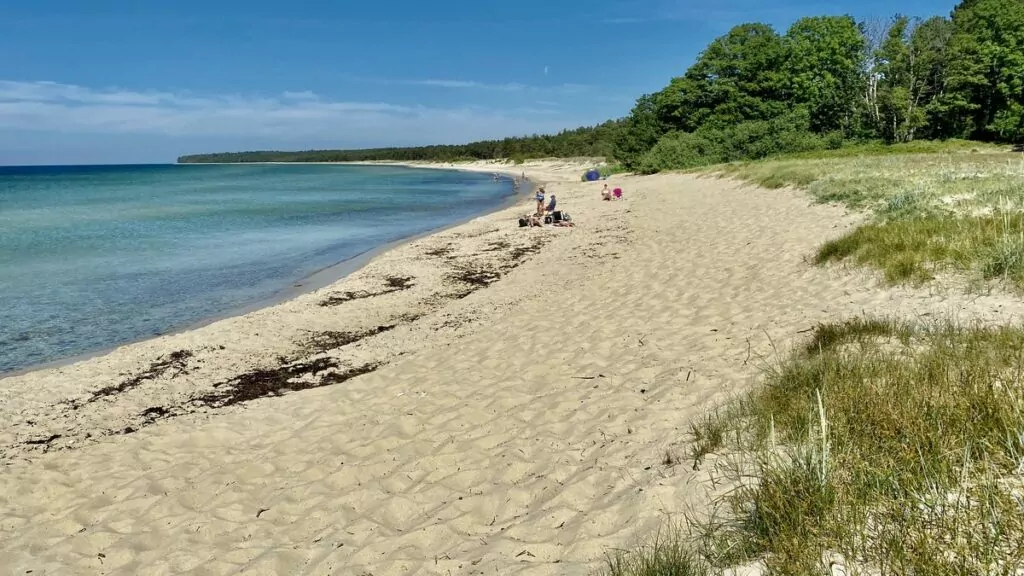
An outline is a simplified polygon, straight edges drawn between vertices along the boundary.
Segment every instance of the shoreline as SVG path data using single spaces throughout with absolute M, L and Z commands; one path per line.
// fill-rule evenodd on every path
M 373 325 L 386 325 L 390 330 L 444 304 L 429 304 L 462 298 L 467 285 L 471 292 L 487 286 L 491 274 L 518 266 L 524 256 L 538 249 L 516 224 L 513 216 L 530 204 L 530 187 L 522 187 L 519 192 L 508 194 L 498 206 L 476 215 L 385 244 L 303 277 L 270 297 L 153 335 L 80 355 L 33 366 L 0 375 L 7 401 L 0 395 L 0 421 L 16 420 L 18 412 L 28 411 L 21 423 L 0 431 L 0 464 L 12 455 L 37 452 L 36 438 L 61 437 L 60 444 L 69 447 L 82 441 L 108 437 L 155 423 L 138 415 L 158 404 L 151 396 L 125 395 L 135 416 L 126 416 L 122 406 L 96 406 L 98 390 L 133 388 L 150 379 L 170 357 L 207 355 L 220 366 L 213 374 L 173 383 L 163 409 L 169 414 L 202 416 L 194 401 L 234 377 L 250 372 L 269 358 L 300 358 L 312 335 L 345 331 L 357 334 L 374 330 Z M 387 284 L 403 277 L 436 276 L 447 269 L 444 277 L 426 281 L 423 287 L 431 292 L 423 304 L 412 303 L 409 311 L 377 323 L 372 315 L 338 319 L 302 319 L 322 307 L 325 294 L 389 294 L 390 288 L 367 288 L 367 284 Z M 493 261 L 505 251 L 477 250 L 477 256 L 484 255 L 491 261 L 478 263 L 472 256 L 467 261 L 442 255 L 446 266 L 424 271 L 420 259 L 436 257 L 422 246 L 465 233 L 481 238 L 458 243 L 475 246 L 493 236 L 495 245 L 507 246 L 512 259 Z M 578 165 L 546 172 L 542 169 L 529 177 L 532 187 L 553 180 L 573 181 L 579 170 Z M 292 317 L 296 320 L 282 320 L 268 341 L 262 327 L 266 318 Z M 463 166 L 462 171 L 493 172 L 491 165 Z M 465 267 L 494 270 L 477 279 L 476 271 L 462 272 Z M 82 421 L 83 404 L 98 411 Z M 57 443 L 43 443 L 43 453 L 57 447 Z M 72 406 L 74 414 L 66 414 L 61 406 Z M 305 328 L 309 324 L 330 324 L 321 328 Z M 440 170 L 456 170 L 447 166 L 429 166 Z M 241 339 L 242 346 L 231 346 L 230 341 Z M 388 351 L 378 363 L 392 356 Z
M 191 571 L 220 576 L 244 572 L 417 574 L 591 574 L 612 550 L 628 548 L 671 518 L 699 508 L 714 489 L 712 464 L 698 470 L 676 463 L 692 447 L 686 430 L 722 402 L 751 390 L 764 359 L 799 343 L 817 323 L 852 317 L 929 315 L 997 322 L 1024 313 L 1024 302 L 1008 296 L 947 293 L 881 284 L 873 274 L 809 264 L 804 257 L 857 223 L 842 207 L 815 204 L 803 193 L 681 174 L 612 177 L 625 190 L 624 201 L 602 202 L 599 183 L 584 183 L 571 165 L 526 168 L 539 181 L 541 168 L 553 175 L 548 186 L 577 227 L 518 228 L 515 206 L 388 250 L 340 282 L 280 304 L 183 333 L 142 342 L 78 364 L 5 380 L 0 402 L 0 560 L 13 571 L 128 574 Z
M 230 308 L 217 314 L 170 327 L 162 332 L 130 339 L 105 347 L 0 373 L 0 385 L 6 379 L 25 375 L 38 371 L 64 367 L 108 354 L 120 348 L 167 336 L 175 335 L 205 327 L 222 320 L 238 317 L 283 303 L 303 295 L 325 288 L 342 280 L 363 268 L 380 255 L 409 243 L 465 224 L 477 218 L 505 210 L 520 203 L 529 196 L 525 189 L 506 195 L 499 204 L 492 208 L 433 229 L 403 237 L 367 250 L 298 278 L 269 296 Z M 454 168 L 439 164 L 435 166 L 409 163 L 387 163 L 387 165 L 415 169 L 432 169 L 458 172 L 489 173 L 485 168 Z M 263 163 L 215 163 L 221 165 L 243 165 L 250 164 L 277 165 L 300 164 L 335 165 L 359 165 L 372 166 L 376 163 L 280 163 L 267 162 Z M 514 177 L 511 173 L 500 172 L 505 176 Z M 532 184 L 532 191 L 540 184 Z

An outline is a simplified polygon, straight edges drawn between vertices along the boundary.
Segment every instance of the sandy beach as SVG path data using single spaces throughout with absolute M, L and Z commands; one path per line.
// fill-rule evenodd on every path
M 1022 316 L 1024 304 L 1009 297 L 886 286 L 869 272 L 806 263 L 814 248 L 858 222 L 842 208 L 815 204 L 799 190 L 764 190 L 740 183 L 680 174 L 613 177 L 608 183 L 625 191 L 624 201 L 602 202 L 602 182 L 580 183 L 583 164 L 540 160 L 519 166 L 482 162 L 456 167 L 491 172 L 524 170 L 534 182 L 543 182 L 577 224 L 575 228 L 519 228 L 516 221 L 530 200 L 389 250 L 339 282 L 280 304 L 183 332 L 122 347 L 102 356 L 0 380 L 0 564 L 9 574 L 532 574 L 590 574 L 610 550 L 628 547 L 680 513 L 707 501 L 707 471 L 693 471 L 689 462 L 666 464 L 666 453 L 684 456 L 689 422 L 757 381 L 759 369 L 821 321 L 865 314 L 1005 322 Z

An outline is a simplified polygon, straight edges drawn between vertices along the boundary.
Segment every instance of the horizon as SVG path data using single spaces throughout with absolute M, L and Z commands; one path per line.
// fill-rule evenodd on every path
M 801 1 L 766 7 L 751 0 L 729 0 L 707 11 L 677 1 L 573 0 L 558 4 L 527 0 L 512 10 L 459 0 L 447 2 L 445 11 L 404 0 L 385 6 L 364 5 L 341 8 L 319 0 L 284 6 L 264 0 L 223 2 L 213 9 L 194 0 L 156 7 L 120 1 L 102 8 L 84 7 L 69 0 L 46 0 L 7 8 L 0 22 L 0 52 L 19 55 L 0 68 L 0 166 L 49 166 L 172 164 L 182 155 L 253 150 L 335 150 L 451 144 L 558 132 L 626 116 L 639 96 L 663 88 L 673 76 L 681 75 L 710 41 L 741 22 L 764 21 L 781 33 L 799 17 L 826 14 L 850 14 L 859 20 L 894 16 L 893 6 L 880 0 L 823 2 Z M 910 0 L 897 11 L 916 16 L 947 15 L 956 2 Z

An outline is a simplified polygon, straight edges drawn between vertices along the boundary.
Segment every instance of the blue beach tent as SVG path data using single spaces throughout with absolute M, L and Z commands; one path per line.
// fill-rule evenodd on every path
M 596 181 L 600 179 L 600 172 L 596 169 L 590 169 L 585 175 L 587 181 Z

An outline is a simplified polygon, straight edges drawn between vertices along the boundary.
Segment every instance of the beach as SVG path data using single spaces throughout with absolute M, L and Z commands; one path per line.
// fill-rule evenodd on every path
M 606 183 L 624 190 L 623 201 L 601 202 L 602 182 L 579 182 L 584 165 L 568 161 L 533 161 L 521 166 L 484 162 L 455 167 L 488 172 L 526 172 L 534 183 L 543 182 L 576 224 L 575 228 L 518 228 L 517 217 L 533 208 L 531 199 L 388 250 L 338 282 L 282 303 L 190 330 L 135 343 L 81 362 L 0 379 L 0 564 L 14 574 L 533 574 L 590 574 L 609 551 L 627 547 L 707 500 L 710 473 L 683 461 L 690 422 L 754 384 L 760 372 L 819 322 L 864 314 L 1008 322 L 1024 314 L 1024 304 L 1005 295 L 887 286 L 869 271 L 809 265 L 808 257 L 822 242 L 848 231 L 860 218 L 791 189 L 764 190 L 740 182 L 680 174 L 614 177 Z

